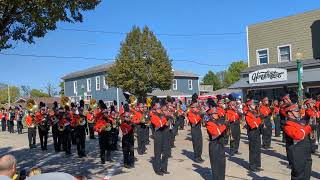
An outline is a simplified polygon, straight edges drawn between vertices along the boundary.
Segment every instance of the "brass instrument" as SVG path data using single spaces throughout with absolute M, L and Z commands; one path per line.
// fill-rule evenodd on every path
M 58 129 L 61 133 L 62 132 L 66 129 L 65 128 L 64 124 L 59 124 Z
M 310 138 L 313 140 L 315 140 L 315 145 L 319 145 L 317 130 L 318 129 L 314 129 L 310 134 Z M 313 125 L 317 125 L 317 117 L 315 116 L 313 117 L 311 117 L 310 120 L 312 122 L 309 122 Z
M 84 126 L 86 123 L 85 119 L 82 117 L 80 117 L 77 123 L 78 126 Z

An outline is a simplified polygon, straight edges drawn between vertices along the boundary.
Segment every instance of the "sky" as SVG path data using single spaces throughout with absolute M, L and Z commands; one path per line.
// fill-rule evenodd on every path
M 0 82 L 18 86 L 25 85 L 35 88 L 44 89 L 45 85 L 50 82 L 57 87 L 63 76 L 71 72 L 85 69 L 96 65 L 113 62 L 102 59 L 114 59 L 118 53 L 121 41 L 125 39 L 125 33 L 129 32 L 134 25 L 142 27 L 146 25 L 154 32 L 167 50 L 170 58 L 173 59 L 173 68 L 178 70 L 187 71 L 203 76 L 210 70 L 216 72 L 227 69 L 227 65 L 238 60 L 247 60 L 246 26 L 320 8 L 319 0 L 270 0 L 266 1 L 252 0 L 226 0 L 222 1 L 214 0 L 161 0 L 156 1 L 146 0 L 104 0 L 94 11 L 83 12 L 84 18 L 84 23 L 71 24 L 59 22 L 57 30 L 48 32 L 44 38 L 36 39 L 35 44 L 30 44 L 19 42 L 15 43 L 14 48 L 1 51 L 1 53 L 27 55 L 70 57 L 87 57 L 96 59 L 70 58 L 34 57 L 6 55 L 0 55 Z M 71 31 L 65 29 L 74 29 L 110 32 L 122 32 L 117 34 Z M 211 66 L 185 62 L 179 60 L 195 61 L 203 64 L 218 65 L 223 66 Z M 192 35 L 190 36 L 172 36 L 174 35 Z M 163 34 L 173 34 L 168 36 Z

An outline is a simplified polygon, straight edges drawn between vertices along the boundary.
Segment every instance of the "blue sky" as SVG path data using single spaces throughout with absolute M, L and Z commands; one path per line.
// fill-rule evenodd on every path
M 3 53 L 11 53 L 56 56 L 78 56 L 100 58 L 113 58 L 117 55 L 121 42 L 126 36 L 119 34 L 107 34 L 69 31 L 62 30 L 63 28 L 76 29 L 98 30 L 114 32 L 129 32 L 133 25 L 141 26 L 148 25 L 155 33 L 186 34 L 209 34 L 240 33 L 240 34 L 216 36 L 194 36 L 188 37 L 158 36 L 167 50 L 171 59 L 184 60 L 192 60 L 209 64 L 229 64 L 234 61 L 247 59 L 246 41 L 245 26 L 320 8 L 320 3 L 316 0 L 270 0 L 266 1 L 250 0 L 227 0 L 223 1 L 211 0 L 161 0 L 156 1 L 144 0 L 104 0 L 94 11 L 84 12 L 84 23 L 75 24 L 59 23 L 57 30 L 49 32 L 44 38 L 36 39 L 36 44 L 16 43 L 14 49 L 4 50 Z M 9 83 L 13 85 L 28 85 L 34 88 L 43 88 L 49 81 L 57 86 L 62 76 L 68 73 L 104 63 L 106 61 L 98 60 L 42 58 L 0 55 L 0 82 Z M 174 69 L 190 71 L 202 76 L 209 70 L 216 72 L 228 67 L 218 67 L 206 66 L 183 62 L 173 62 Z

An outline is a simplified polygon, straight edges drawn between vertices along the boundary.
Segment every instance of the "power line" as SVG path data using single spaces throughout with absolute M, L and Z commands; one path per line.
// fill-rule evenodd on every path
M 235 35 L 239 35 L 247 33 L 245 32 L 226 32 L 222 33 L 200 33 L 188 34 L 164 33 L 154 33 L 155 35 L 160 36 L 164 36 L 181 37 L 187 37 L 204 36 L 218 36 Z M 127 34 L 127 32 L 111 31 L 96 30 L 84 29 L 66 28 L 59 28 L 60 30 L 67 31 L 82 32 L 95 33 L 108 34 L 125 35 Z
M 74 56 L 65 56 L 47 55 L 42 55 L 28 54 L 10 53 L 6 53 L 0 52 L 1 55 L 10 56 L 28 57 L 43 58 L 47 58 L 64 59 L 75 59 L 92 60 L 109 61 L 113 61 L 116 59 L 112 58 L 98 58 L 92 57 Z M 177 62 L 183 62 L 192 63 L 204 66 L 218 67 L 222 67 L 229 66 L 229 64 L 212 64 L 202 63 L 198 61 L 194 60 L 182 59 L 172 59 L 172 61 Z

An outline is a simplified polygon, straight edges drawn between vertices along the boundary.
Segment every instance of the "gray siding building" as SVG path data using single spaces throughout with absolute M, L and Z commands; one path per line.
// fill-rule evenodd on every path
M 66 96 L 70 97 L 71 101 L 77 102 L 83 98 L 87 104 L 90 100 L 90 99 L 103 100 L 107 105 L 111 105 L 115 99 L 118 103 L 124 102 L 125 100 L 122 89 L 114 87 L 110 87 L 105 80 L 106 75 L 108 70 L 113 64 L 104 64 L 101 65 L 68 74 L 63 77 L 65 94 Z M 199 77 L 193 73 L 174 70 L 174 78 L 172 84 L 171 89 L 166 91 L 156 90 L 149 94 L 151 96 L 156 96 L 160 98 L 164 98 L 168 96 L 179 98 L 185 98 L 190 99 L 193 93 L 199 94 Z
M 288 88 L 292 92 L 296 92 L 298 87 L 297 59 L 302 60 L 303 73 L 302 77 L 303 87 L 305 92 L 309 92 L 314 95 L 319 94 L 320 82 L 320 10 L 314 10 L 308 12 L 247 26 L 248 64 L 248 68 L 241 73 L 241 79 L 228 88 L 241 88 L 244 95 L 251 93 L 258 99 L 265 96 L 272 98 L 276 98 L 282 96 Z M 300 57 L 296 56 L 299 52 Z

